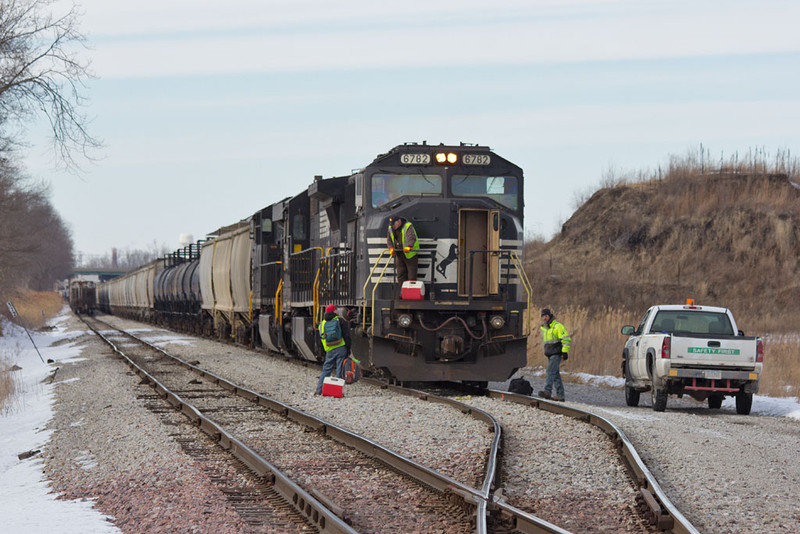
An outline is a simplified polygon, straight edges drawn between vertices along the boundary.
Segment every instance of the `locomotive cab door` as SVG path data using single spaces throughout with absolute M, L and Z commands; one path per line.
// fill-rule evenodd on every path
M 459 211 L 458 260 L 459 264 L 458 275 L 458 295 L 464 297 L 484 297 L 498 293 L 499 283 L 499 243 L 500 214 L 498 210 L 462 209 Z

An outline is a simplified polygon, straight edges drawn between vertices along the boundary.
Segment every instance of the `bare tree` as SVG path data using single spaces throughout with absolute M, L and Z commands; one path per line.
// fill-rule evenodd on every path
M 100 147 L 100 142 L 87 132 L 88 119 L 80 110 L 86 103 L 83 93 L 86 79 L 90 77 L 88 62 L 79 59 L 79 51 L 84 48 L 85 38 L 78 30 L 79 12 L 74 4 L 65 14 L 54 15 L 56 1 L 52 0 L 0 0 L 0 130 L 0 155 L 15 143 L 8 131 L 10 126 L 18 126 L 39 112 L 48 118 L 53 134 L 54 147 L 62 162 L 69 168 L 79 168 L 75 159 L 76 151 L 90 160 L 92 149 Z
M 66 276 L 72 268 L 72 253 L 73 245 L 69 230 L 55 211 L 47 198 L 47 187 L 26 184 L 19 172 L 8 160 L 0 157 L 0 297 L 17 288 L 48 289 L 55 280 Z
M 162 258 L 172 251 L 165 243 L 159 244 L 155 240 L 145 249 L 134 249 L 128 248 L 118 251 L 116 266 L 112 265 L 112 259 L 110 254 L 101 255 L 85 256 L 78 252 L 77 256 L 76 265 L 82 268 L 110 268 L 115 267 L 121 270 L 129 270 L 134 269 L 151 261 L 158 258 Z

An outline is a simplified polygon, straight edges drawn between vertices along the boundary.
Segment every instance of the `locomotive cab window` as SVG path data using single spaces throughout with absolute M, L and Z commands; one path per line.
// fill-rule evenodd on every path
M 519 203 L 519 194 L 518 181 L 517 177 L 508 176 L 454 175 L 451 180 L 451 187 L 453 196 L 460 197 L 484 197 L 489 198 L 504 206 L 514 210 L 518 209 Z
M 304 216 L 301 214 L 297 214 L 293 216 L 292 227 L 292 235 L 295 240 L 304 240 L 307 238 L 307 234 L 305 220 Z
M 434 174 L 374 174 L 371 178 L 371 207 L 378 207 L 404 196 L 442 195 L 442 177 Z

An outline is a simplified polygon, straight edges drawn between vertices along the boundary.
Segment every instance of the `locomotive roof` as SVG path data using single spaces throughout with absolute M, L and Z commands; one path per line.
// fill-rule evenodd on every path
M 444 150 L 459 150 L 468 149 L 474 152 L 491 152 L 491 147 L 462 142 L 457 145 L 448 145 L 441 143 L 437 145 L 429 144 L 425 141 L 421 143 L 411 142 L 407 142 L 401 145 L 396 146 L 386 153 L 377 155 L 376 160 L 381 159 L 392 154 L 413 151 L 418 151 L 422 150 L 426 152 L 432 152 Z
M 368 166 L 401 163 L 401 158 L 409 158 L 408 162 L 403 160 L 402 165 L 425 165 L 444 166 L 448 165 L 443 161 L 436 162 L 436 159 L 444 153 L 454 154 L 459 164 L 464 163 L 463 157 L 473 156 L 471 161 L 466 165 L 489 165 L 489 161 L 493 166 L 497 164 L 510 165 L 519 170 L 519 167 L 496 153 L 488 146 L 462 142 L 458 144 L 429 144 L 425 140 L 421 143 L 409 142 L 396 146 L 385 153 L 378 155 Z M 476 160 L 474 156 L 481 158 Z

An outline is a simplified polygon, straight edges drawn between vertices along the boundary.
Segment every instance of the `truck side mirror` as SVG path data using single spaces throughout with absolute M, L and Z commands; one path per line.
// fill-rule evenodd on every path
M 626 325 L 622 327 L 621 332 L 623 335 L 627 335 L 629 336 L 635 333 L 635 327 L 634 327 L 630 325 Z
M 745 336 L 744 332 L 742 330 L 738 330 L 738 335 L 741 336 Z

